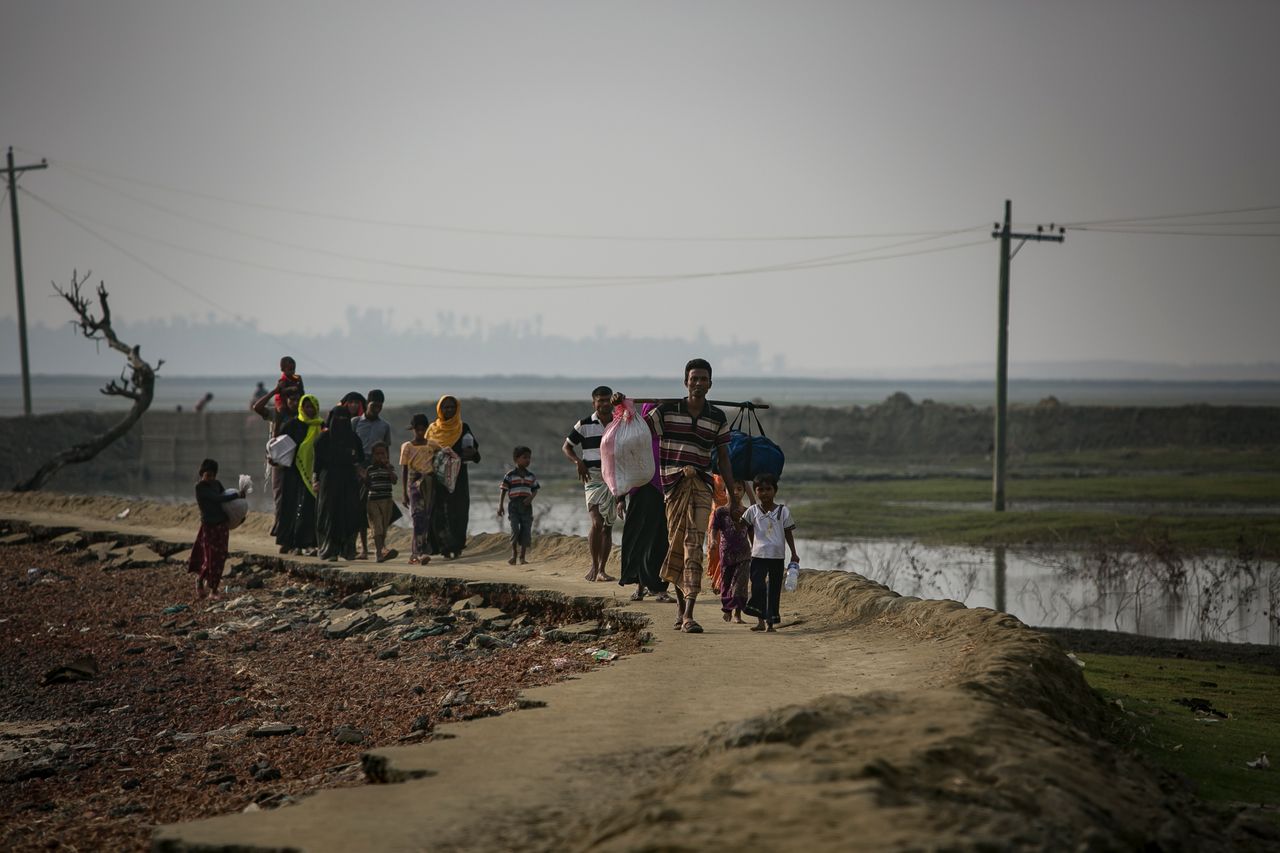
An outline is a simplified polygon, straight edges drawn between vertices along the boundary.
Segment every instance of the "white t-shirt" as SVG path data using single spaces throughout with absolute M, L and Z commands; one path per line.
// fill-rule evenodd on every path
M 769 559 L 781 559 L 785 557 L 786 551 L 785 531 L 795 528 L 789 509 L 785 505 L 777 504 L 766 514 L 759 505 L 752 505 L 744 512 L 743 521 L 754 529 L 754 537 L 751 556 Z

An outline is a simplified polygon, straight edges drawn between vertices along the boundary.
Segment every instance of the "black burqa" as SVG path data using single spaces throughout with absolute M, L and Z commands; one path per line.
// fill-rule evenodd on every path
M 320 556 L 326 559 L 353 559 L 356 554 L 356 539 L 362 526 L 359 469 L 364 463 L 362 443 L 352 428 L 350 417 L 345 408 L 339 405 L 329 412 L 326 432 L 317 439 L 315 453 L 315 469 L 319 484 L 317 492 L 316 527 Z

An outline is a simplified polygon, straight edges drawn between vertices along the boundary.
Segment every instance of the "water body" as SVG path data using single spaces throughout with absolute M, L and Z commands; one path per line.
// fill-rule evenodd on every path
M 1135 554 L 1053 550 L 997 549 L 923 546 L 907 542 L 879 540 L 799 540 L 797 544 L 804 566 L 856 573 L 883 584 L 902 595 L 958 601 L 970 607 L 985 607 L 1009 612 L 1031 626 L 1080 628 L 1127 632 L 1153 637 L 1280 645 L 1280 563 L 1246 563 L 1230 558 L 1196 558 L 1171 565 Z M 569 499 L 541 498 L 536 502 L 535 532 L 585 535 L 589 524 L 583 503 Z M 473 532 L 505 532 L 505 523 L 496 519 L 496 500 L 473 493 L 471 528 Z M 621 527 L 615 528 L 615 547 L 620 538 Z
M 775 404 L 838 406 L 877 404 L 899 390 L 917 401 L 931 399 L 936 402 L 990 407 L 994 397 L 994 381 L 954 381 L 831 379 L 795 377 L 739 377 L 716 376 L 714 396 L 723 399 L 761 399 Z M 1280 405 L 1280 382 L 1247 381 L 1233 382 L 1056 380 L 1015 379 L 1010 381 L 1009 400 L 1016 404 L 1034 403 L 1050 396 L 1073 405 L 1164 406 L 1204 403 L 1223 405 Z M 584 398 L 597 380 L 579 378 L 536 376 L 437 377 L 333 377 L 304 374 L 308 390 L 327 403 L 340 399 L 347 391 L 382 388 L 392 407 L 434 400 L 444 393 L 495 400 L 567 400 Z M 209 411 L 243 411 L 247 406 L 259 380 L 272 387 L 278 375 L 210 377 L 164 376 L 163 371 L 157 380 L 154 408 L 172 410 L 180 406 L 189 411 L 206 393 L 214 394 Z M 100 395 L 99 390 L 111 376 L 109 372 L 99 376 L 35 376 L 32 382 L 33 410 L 42 413 L 79 409 L 106 410 L 128 408 L 128 400 Z M 679 377 L 606 378 L 634 396 L 653 394 L 668 395 L 679 391 Z M 21 414 L 23 401 L 19 376 L 0 376 L 0 417 Z
M 1120 552 L 1055 549 L 936 547 L 896 540 L 799 539 L 797 544 L 805 568 L 855 572 L 910 597 L 956 600 L 970 607 L 985 607 L 1009 612 L 1031 626 L 1080 628 L 1127 632 L 1152 637 L 1280 645 L 1280 563 L 1247 562 L 1228 557 L 1203 557 L 1164 563 L 1154 558 Z M 546 485 L 534 504 L 534 536 L 555 533 L 584 536 L 590 525 L 580 491 L 574 484 L 557 482 Z M 475 482 L 472 491 L 470 533 L 508 533 L 506 520 L 497 518 L 497 487 Z M 190 502 L 189 493 L 176 494 L 160 485 L 144 498 L 164 502 Z M 270 492 L 257 486 L 249 504 L 256 511 L 271 512 Z M 622 524 L 614 528 L 615 549 L 620 544 Z M 798 522 L 803 531 L 803 509 L 799 509 Z M 397 524 L 409 528 L 407 517 Z

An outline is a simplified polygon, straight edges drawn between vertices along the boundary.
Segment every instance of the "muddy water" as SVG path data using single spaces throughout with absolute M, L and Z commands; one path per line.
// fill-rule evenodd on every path
M 1168 565 L 1146 556 L 1116 552 L 1089 552 L 1065 549 L 998 549 L 924 546 L 911 542 L 879 540 L 797 540 L 803 566 L 858 573 L 908 596 L 952 599 L 973 607 L 988 607 L 1009 612 L 1031 626 L 1083 628 L 1126 632 L 1155 637 L 1280 645 L 1280 563 L 1244 562 L 1228 557 L 1195 558 Z M 535 533 L 585 534 L 589 523 L 579 490 L 571 484 L 557 483 L 546 486 L 535 503 Z M 506 532 L 506 521 L 496 518 L 497 491 L 473 489 L 470 532 Z M 250 498 L 254 509 L 270 512 L 270 493 L 261 491 Z M 157 485 L 151 500 L 178 500 Z M 622 525 L 616 526 L 614 541 L 620 542 Z
M 1155 637 L 1280 645 L 1280 564 L 1242 561 L 1227 557 L 1190 559 L 1171 565 L 1140 555 L 1117 552 L 1088 552 L 1065 549 L 1044 550 L 928 547 L 913 543 L 881 540 L 800 540 L 796 542 L 804 565 L 857 573 L 884 584 L 903 595 L 956 600 L 970 606 L 1005 610 L 1032 626 L 1082 628 L 1128 632 Z M 585 534 L 589 523 L 582 502 L 559 495 L 539 500 L 534 531 Z M 496 503 L 485 496 L 473 496 L 471 523 L 473 532 L 496 532 L 504 529 L 496 516 Z M 615 542 L 620 541 L 621 526 L 615 529 Z

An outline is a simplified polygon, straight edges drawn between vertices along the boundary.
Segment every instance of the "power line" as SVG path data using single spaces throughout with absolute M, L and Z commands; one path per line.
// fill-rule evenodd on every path
M 525 274 L 469 270 L 459 274 L 556 282 L 526 285 L 423 283 L 328 274 L 256 262 L 178 244 L 125 228 L 84 213 L 73 213 L 24 190 L 22 191 L 67 219 L 82 218 L 123 234 L 174 250 L 270 272 L 345 283 L 367 284 L 415 289 L 444 290 L 532 291 L 537 290 L 567 290 L 638 285 L 830 267 L 930 253 L 939 249 L 862 257 L 902 246 L 925 242 L 978 230 L 978 226 L 847 252 L 753 267 L 637 276 L 600 276 Z M 967 243 L 942 249 L 959 248 L 980 243 Z M 437 268 L 436 272 L 453 272 L 447 268 Z
M 87 180 L 86 172 L 115 180 L 197 198 L 280 213 L 348 223 L 486 236 L 566 240 L 637 242 L 792 242 L 877 239 L 924 236 L 939 232 L 913 231 L 788 235 L 634 235 L 483 228 L 356 217 L 233 198 L 113 173 L 85 165 L 63 160 L 53 160 L 52 165 Z
M 649 281 L 667 278 L 674 274 L 621 275 L 607 274 L 590 275 L 514 273 L 406 263 L 344 253 L 266 237 L 189 214 L 121 191 L 90 178 L 81 178 L 99 187 L 147 207 L 227 233 L 277 246 L 345 260 L 376 264 L 417 271 L 484 277 L 494 277 L 546 281 L 585 281 L 622 280 Z M 952 235 L 967 230 L 976 230 L 980 225 L 971 229 L 957 229 L 939 232 L 918 232 L 922 235 L 899 243 L 872 247 L 815 258 L 789 261 L 775 266 L 782 268 L 794 268 L 803 264 L 857 255 Z M 165 243 L 169 247 L 187 251 L 186 247 Z M 131 232 L 141 239 L 160 239 L 147 237 Z M 88 214 L 78 213 L 81 217 L 90 218 Z
M 1244 237 L 1280 237 L 1280 232 L 1231 232 L 1209 231 L 1176 230 L 1149 228 L 1099 227 L 1066 226 L 1071 230 L 1098 233 L 1155 235 L 1176 236 L 1223 237 L 1239 238 Z
M 1269 212 L 1280 210 L 1280 205 L 1263 206 L 1216 210 L 1174 214 L 1163 214 L 1139 217 L 1087 220 L 1064 223 L 1060 223 L 1069 228 L 1080 228 L 1086 226 L 1092 226 L 1118 224 L 1129 224 L 1191 218 L 1195 217 L 1218 216 L 1251 213 Z
M 269 338 L 287 349 L 292 349 L 322 370 L 333 370 L 330 366 L 311 355 L 298 349 L 295 345 L 265 331 L 258 329 L 245 321 L 237 314 L 210 299 L 196 288 L 190 287 L 144 259 L 70 216 L 24 188 L 20 188 L 22 193 L 128 258 L 174 286 L 220 312 L 241 325 Z

